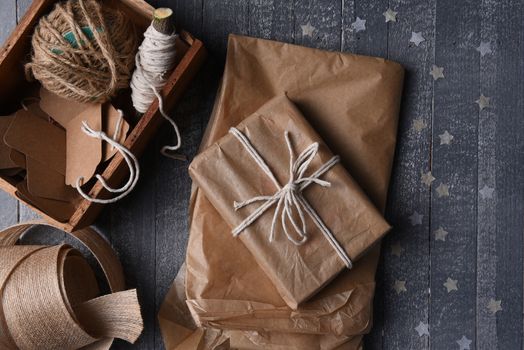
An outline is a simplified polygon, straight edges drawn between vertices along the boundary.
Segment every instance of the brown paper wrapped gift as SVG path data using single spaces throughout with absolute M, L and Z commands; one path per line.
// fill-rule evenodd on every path
M 234 230 L 276 287 L 286 304 L 294 309 L 321 289 L 345 268 L 349 268 L 362 254 L 388 231 L 390 227 L 359 187 L 317 134 L 287 97 L 281 96 L 272 100 L 258 112 L 241 122 L 237 127 L 195 158 L 189 169 L 192 178 L 224 219 Z M 252 198 L 259 199 L 253 202 L 244 202 L 245 207 L 239 208 L 238 203 Z M 324 173 L 315 177 L 323 168 Z M 257 155 L 262 158 L 257 162 Z
M 340 155 L 343 163 L 378 208 L 384 209 L 395 145 L 399 106 L 404 72 L 400 65 L 381 59 L 310 49 L 287 44 L 232 35 L 229 41 L 225 71 L 212 116 L 201 147 L 205 149 L 227 133 L 229 128 L 236 125 L 273 97 L 286 91 L 288 95 L 334 152 Z M 191 224 L 187 258 L 187 276 L 186 284 L 187 302 L 198 324 L 219 328 L 230 328 L 301 333 L 362 334 L 370 330 L 374 287 L 374 277 L 379 255 L 379 247 L 374 248 L 357 262 L 352 270 L 341 273 L 332 283 L 295 311 L 287 307 L 275 288 L 243 244 L 229 234 L 231 228 L 196 187 L 192 193 L 190 218 Z

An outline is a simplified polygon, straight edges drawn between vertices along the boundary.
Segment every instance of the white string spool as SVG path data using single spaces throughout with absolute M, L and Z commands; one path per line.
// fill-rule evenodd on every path
M 178 127 L 172 118 L 169 117 L 163 108 L 163 100 L 160 93 L 175 65 L 176 51 L 175 47 L 177 36 L 174 32 L 166 34 L 159 31 L 151 24 L 144 34 L 144 40 L 139 48 L 135 58 L 136 68 L 131 80 L 132 100 L 134 108 L 140 113 L 145 113 L 156 97 L 159 102 L 159 110 L 161 114 L 172 126 L 175 131 L 177 139 L 177 144 L 170 146 L 162 146 L 161 153 L 166 156 L 177 159 L 185 159 L 178 155 L 173 155 L 171 152 L 178 150 L 181 146 L 181 137 Z M 167 18 L 171 16 L 172 11 L 168 9 L 158 9 L 168 12 Z

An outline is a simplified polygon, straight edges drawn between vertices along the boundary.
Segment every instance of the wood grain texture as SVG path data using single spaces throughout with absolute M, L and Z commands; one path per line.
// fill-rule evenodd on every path
M 429 280 L 430 272 L 429 255 L 430 189 L 421 182 L 421 174 L 431 170 L 430 163 L 432 129 L 433 87 L 432 79 L 428 73 L 434 61 L 435 6 L 434 2 L 402 1 L 390 1 L 389 6 L 398 13 L 397 22 L 389 25 L 388 36 L 388 55 L 390 59 L 401 62 L 406 69 L 405 85 L 400 117 L 397 148 L 387 212 L 387 219 L 395 229 L 386 237 L 383 247 L 383 279 L 382 283 L 384 296 L 382 349 L 429 349 L 429 338 L 425 335 L 421 336 L 414 330 L 421 322 L 429 324 Z M 421 32 L 425 40 L 418 47 L 409 42 L 412 31 Z M 396 281 L 406 281 L 406 291 L 398 293 L 393 287 Z M 415 213 L 423 215 L 421 224 L 413 224 L 408 218 Z M 412 128 L 415 120 L 421 121 L 427 126 L 419 131 Z M 393 246 L 399 245 L 403 248 L 400 256 L 393 254 Z M 381 15 L 385 8 L 376 15 Z
M 249 35 L 256 37 L 286 42 L 291 43 L 295 43 L 295 28 L 294 1 L 290 0 L 251 0 L 249 4 Z
M 479 113 L 479 134 L 478 155 L 479 159 L 478 182 L 478 190 L 482 189 L 485 185 L 494 188 L 493 198 L 478 198 L 478 227 L 479 233 L 477 243 L 477 343 L 479 349 L 519 349 L 523 348 L 522 335 L 522 296 L 523 282 L 522 278 L 523 250 L 523 184 L 524 178 L 522 174 L 524 141 L 522 135 L 524 131 L 524 124 L 521 118 L 524 108 L 522 99 L 524 86 L 521 77 L 524 69 L 523 6 L 522 2 L 511 2 L 483 1 L 480 8 L 481 17 L 480 28 L 481 40 L 491 42 L 493 53 L 480 58 L 480 75 L 479 90 L 487 96 L 491 96 L 491 106 Z M 502 310 L 494 315 L 485 308 L 491 298 L 502 301 Z
M 478 38 L 479 19 L 476 1 L 463 1 L 441 0 L 437 2 L 435 44 L 435 66 L 444 67 L 445 78 L 434 81 L 433 147 L 432 158 L 432 172 L 436 179 L 433 184 L 431 196 L 431 232 L 441 228 L 449 232 L 444 242 L 431 237 L 431 298 L 430 313 L 431 349 L 450 349 L 463 336 L 475 340 L 476 299 L 467 296 L 475 295 L 476 285 L 476 247 L 477 225 L 476 218 L 477 180 L 475 176 L 471 176 L 477 168 L 477 147 L 478 107 L 476 103 L 479 93 L 476 87 L 479 80 L 479 54 L 475 49 Z M 442 144 L 440 136 L 447 131 L 454 136 L 449 145 Z M 457 290 L 449 291 L 444 285 L 449 277 L 457 282 Z M 449 196 L 441 196 L 437 190 L 441 184 L 449 185 Z
M 132 194 L 121 201 L 110 207 L 111 212 L 109 238 L 111 242 L 118 252 L 123 265 L 128 287 L 138 289 L 138 294 L 145 326 L 144 331 L 137 344 L 137 348 L 142 349 L 154 348 L 156 333 L 159 329 L 156 325 L 156 238 L 155 220 L 156 206 L 155 186 L 156 166 L 155 148 L 153 143 L 145 152 L 140 162 L 141 170 L 141 178 Z M 128 345 L 118 341 L 115 345 L 119 348 L 124 348 Z
M 357 54 L 368 55 L 373 55 L 381 57 L 387 57 L 388 37 L 388 27 L 383 16 L 379 15 L 388 7 L 388 2 L 383 0 L 369 2 L 345 0 L 342 3 L 342 16 L 341 51 L 345 51 Z M 376 279 L 377 283 L 374 304 L 373 328 L 370 334 L 364 338 L 366 348 L 378 349 L 382 348 L 382 336 L 384 329 L 384 303 L 385 291 L 388 286 L 384 285 L 384 277 L 383 270 L 379 268 Z M 366 20 L 366 32 L 355 33 L 350 27 L 357 17 Z
M 294 2 L 295 34 L 295 43 L 300 45 L 333 51 L 339 49 L 341 45 L 341 39 L 342 21 L 341 17 L 342 11 L 341 7 L 342 3 L 337 1 L 320 2 L 316 1 L 297 0 Z M 305 35 L 302 26 L 307 26 L 309 24 L 315 28 L 310 35 Z
M 11 1 L 0 4 L 0 41 L 3 43 L 8 37 L 17 22 L 17 9 L 16 2 Z M 12 225 L 17 223 L 19 214 L 18 209 L 18 203 L 15 199 L 10 197 L 7 193 L 2 192 L 0 195 L 0 223 L 2 223 L 2 227 Z
M 150 0 L 150 5 L 172 7 L 175 11 L 177 27 L 187 29 L 205 42 L 212 54 L 180 103 L 171 113 L 180 125 L 184 142 L 182 152 L 191 159 L 195 154 L 210 113 L 223 67 L 228 33 L 238 33 L 320 48 L 388 57 L 401 63 L 407 70 L 393 177 L 386 216 L 395 228 L 384 241 L 381 266 L 377 276 L 377 295 L 375 305 L 375 326 L 366 341 L 366 349 L 458 349 L 457 340 L 464 335 L 473 341 L 471 349 L 523 349 L 523 313 L 524 141 L 524 81 L 524 6 L 520 1 L 472 0 L 463 1 L 439 0 L 422 1 L 416 0 L 319 0 Z M 129 286 L 138 288 L 146 325 L 145 333 L 135 347 L 118 341 L 114 348 L 163 349 L 155 314 L 184 257 L 187 238 L 187 205 L 190 187 L 186 164 L 163 158 L 158 153 L 160 146 L 174 140 L 170 128 L 162 128 L 141 158 L 143 175 L 138 187 L 126 200 L 106 208 L 95 224 L 120 253 Z M 11 0 L 0 2 L 0 40 L 4 40 L 30 4 L 30 0 Z M 0 192 L 0 216 L 2 226 L 36 217 L 35 213 Z M 25 236 L 26 243 L 59 243 L 65 239 L 64 235 L 39 229 Z M 482 92 L 491 98 L 491 105 L 480 113 L 475 101 Z M 398 12 L 397 22 L 386 24 L 382 14 L 389 7 Z M 366 31 L 356 33 L 350 28 L 357 16 L 366 20 Z M 482 57 L 475 49 L 481 41 L 490 42 L 493 52 Z M 433 64 L 443 67 L 445 78 L 434 81 L 429 72 Z M 421 32 L 426 40 L 417 47 L 408 42 L 412 31 Z M 436 178 L 430 188 L 421 183 L 421 173 L 431 170 Z M 503 309 L 494 315 L 486 308 L 491 298 L 501 301 Z M 419 337 L 414 328 L 421 322 L 429 323 L 430 336 Z M 458 290 L 448 293 L 443 284 L 448 277 L 458 280 Z M 450 197 L 439 197 L 435 190 L 441 182 L 449 185 Z M 455 136 L 450 145 L 441 145 L 439 136 L 446 130 Z M 441 227 L 449 232 L 446 241 L 436 241 L 433 231 Z M 412 226 L 408 217 L 415 211 L 423 215 L 422 225 Z M 393 286 L 396 279 L 406 281 L 406 292 L 396 293 Z M 484 198 L 478 193 L 486 185 L 494 189 L 493 198 Z M 414 119 L 419 119 L 427 125 L 419 133 L 413 130 Z M 314 28 L 312 35 L 303 35 L 302 26 L 309 22 Z M 400 257 L 393 254 L 392 249 L 399 242 L 402 248 Z

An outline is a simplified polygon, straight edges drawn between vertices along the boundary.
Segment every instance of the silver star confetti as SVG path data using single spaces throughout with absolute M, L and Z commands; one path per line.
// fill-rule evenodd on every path
M 474 101 L 478 104 L 479 108 L 481 111 L 489 106 L 490 106 L 490 97 L 487 97 L 482 94 L 481 94 L 478 100 Z
M 400 257 L 402 253 L 404 250 L 400 244 L 400 242 L 397 242 L 391 246 L 391 250 L 392 254 L 398 257 Z
M 429 187 L 435 179 L 436 178 L 432 175 L 431 171 L 426 172 L 428 173 L 422 173 L 421 176 L 421 182 L 427 186 Z
M 442 197 L 448 197 L 449 195 L 449 187 L 447 184 L 441 183 L 436 189 L 437 194 L 439 198 Z
M 430 335 L 429 332 L 428 324 L 421 322 L 419 324 L 415 329 L 420 337 L 424 336 L 425 335 L 429 336 Z
M 487 308 L 492 314 L 496 314 L 498 311 L 502 311 L 501 300 L 496 300 L 492 298 L 491 298 L 487 306 Z
M 413 119 L 412 129 L 417 132 L 420 132 L 427 127 L 427 125 L 424 120 L 420 119 L 415 119 L 414 121 Z
M 431 68 L 430 74 L 436 82 L 439 78 L 442 78 L 443 80 L 444 76 L 443 72 L 444 68 L 443 67 L 439 67 L 435 65 L 432 65 L 432 70 Z
M 458 285 L 457 287 L 458 280 L 454 280 L 449 277 L 448 277 L 445 283 L 443 284 L 446 288 L 448 293 L 449 293 L 452 291 L 457 291 L 458 289 Z
M 435 240 L 446 241 L 446 237 L 448 234 L 448 232 L 441 227 L 438 228 L 438 229 L 434 231 Z
M 419 46 L 425 39 L 421 34 L 421 32 L 412 32 L 411 37 L 409 41 L 413 43 L 414 43 L 415 46 Z
M 410 221 L 412 226 L 421 225 L 422 223 L 423 217 L 424 216 L 415 211 L 409 218 Z
M 463 335 L 461 339 L 456 341 L 460 348 L 459 350 L 470 350 L 470 346 L 472 342 L 472 341 L 467 338 L 467 337 Z
M 396 22 L 396 18 L 397 12 L 393 11 L 391 8 L 388 8 L 383 14 L 384 18 L 385 16 L 385 21 L 386 23 L 391 22 Z
M 484 199 L 493 198 L 494 188 L 492 188 L 486 185 L 483 186 L 483 187 L 479 192 L 483 200 Z
M 366 20 L 360 19 L 362 18 L 357 17 L 355 21 L 351 24 L 351 27 L 354 31 L 358 33 L 358 32 L 366 30 L 366 25 L 365 27 Z
M 309 21 L 306 25 L 301 25 L 302 34 L 303 36 L 307 36 L 312 37 L 314 32 L 316 28 L 314 26 L 313 27 Z
M 454 136 L 451 134 L 450 134 L 446 129 L 444 133 L 439 135 L 440 141 L 440 145 L 450 145 L 452 140 L 454 139 Z
M 399 294 L 403 292 L 407 292 L 406 285 L 406 281 L 400 280 L 395 280 L 394 286 L 393 287 L 395 290 L 397 294 Z
M 481 57 L 482 57 L 488 54 L 492 53 L 491 44 L 490 42 L 485 42 L 481 41 L 480 45 L 475 49 L 480 53 Z

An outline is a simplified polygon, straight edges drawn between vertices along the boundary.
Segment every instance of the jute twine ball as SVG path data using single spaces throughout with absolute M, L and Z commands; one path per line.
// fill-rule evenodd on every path
M 117 90 L 128 87 L 129 82 L 134 65 L 134 59 L 137 48 L 137 38 L 133 24 L 120 11 L 101 5 L 97 0 L 69 0 L 64 2 L 59 2 L 49 14 L 41 18 L 32 37 L 32 60 L 26 66 L 26 73 L 40 81 L 46 89 L 62 97 L 82 102 L 104 102 L 113 96 Z

